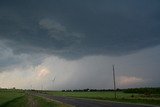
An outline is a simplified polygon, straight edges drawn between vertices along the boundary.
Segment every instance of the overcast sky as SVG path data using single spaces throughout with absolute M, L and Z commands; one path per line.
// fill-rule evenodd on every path
M 117 87 L 120 88 L 143 87 L 160 87 L 160 81 L 159 77 L 160 73 L 160 22 L 160 0 L 0 0 L 0 87 L 9 88 L 13 87 L 26 89 L 30 88 L 39 89 L 72 89 L 95 88 L 99 89 L 104 88 L 113 88 L 112 69 L 112 65 L 115 64 L 116 78 Z M 55 79 L 53 84 L 54 77 Z

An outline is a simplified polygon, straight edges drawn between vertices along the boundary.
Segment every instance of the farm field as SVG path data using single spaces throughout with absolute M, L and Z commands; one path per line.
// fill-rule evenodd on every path
M 156 97 L 152 96 L 153 97 L 147 97 L 142 94 L 136 94 L 138 93 L 133 94 L 131 93 L 117 92 L 117 99 L 114 99 L 114 92 L 64 92 L 57 91 L 53 92 L 49 92 L 47 93 L 55 96 L 67 96 L 69 97 L 84 98 L 98 100 L 107 101 L 105 100 L 113 101 L 124 102 L 133 103 L 144 104 L 159 105 L 160 107 L 160 97 Z
M 22 91 L 21 92 L 12 90 L 8 91 L 5 90 L 5 91 L 0 90 L 0 107 L 69 107 L 69 105 L 64 104 L 49 100 L 39 97 L 30 95 L 31 94 L 26 93 Z
M 70 97 L 84 99 L 88 99 L 93 101 L 94 103 L 94 100 L 105 102 L 112 101 L 129 103 L 148 104 L 152 105 L 156 105 L 160 106 L 160 95 L 156 94 L 155 96 L 154 94 L 149 97 L 144 95 L 145 94 L 131 93 L 125 93 L 122 91 L 118 91 L 117 94 L 117 99 L 114 98 L 114 93 L 113 91 L 109 91 L 99 92 L 100 91 L 92 92 L 71 92 L 53 91 L 32 91 L 14 90 L 0 90 L 0 107 L 69 107 L 71 106 L 64 103 L 61 103 L 54 100 L 49 99 L 46 97 L 43 98 L 43 96 L 40 97 L 38 93 L 44 93 L 49 95 L 58 96 L 65 96 L 63 97 L 65 100 L 65 97 Z
M 5 103 L 10 102 L 14 100 L 23 96 L 24 96 L 24 93 L 15 91 L 13 90 L 8 90 L 10 91 L 6 90 L 0 90 L 0 106 L 3 104 L 7 104 Z
M 52 94 L 56 96 L 67 96 L 74 97 L 85 98 L 100 99 L 104 99 L 104 100 L 108 98 L 114 98 L 114 92 L 66 92 L 56 91 L 54 92 L 49 92 L 47 93 Z M 130 94 L 127 93 L 119 92 L 117 92 L 117 98 L 127 98 L 131 97 L 132 94 L 128 93 Z M 138 94 L 134 94 L 136 98 L 137 96 L 138 98 Z

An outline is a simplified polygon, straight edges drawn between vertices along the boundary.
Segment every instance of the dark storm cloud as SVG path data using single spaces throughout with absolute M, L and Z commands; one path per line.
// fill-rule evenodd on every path
M 151 47 L 156 46 L 160 44 L 160 0 L 140 0 L 142 1 L 136 0 L 100 0 L 102 1 L 94 0 L 53 0 L 16 0 L 12 1 L 6 0 L 0 0 L 0 40 L 8 40 L 7 45 L 12 48 L 15 52 L 19 53 L 42 52 L 51 54 L 51 53 L 67 58 L 77 58 L 88 55 L 95 55 L 99 54 L 108 55 L 124 55 L 135 52 L 142 49 Z

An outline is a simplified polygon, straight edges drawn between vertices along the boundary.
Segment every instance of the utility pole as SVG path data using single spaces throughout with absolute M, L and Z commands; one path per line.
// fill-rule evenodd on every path
M 113 67 L 113 80 L 114 84 L 113 82 L 114 86 L 115 98 L 116 100 L 116 85 L 115 76 L 115 72 L 114 65 L 112 65 Z

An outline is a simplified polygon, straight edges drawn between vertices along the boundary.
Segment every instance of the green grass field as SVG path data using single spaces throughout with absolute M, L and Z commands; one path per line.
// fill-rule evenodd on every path
M 56 91 L 54 92 L 49 92 L 47 93 L 52 94 L 56 96 L 68 96 L 72 97 L 85 98 L 100 99 L 105 99 L 103 100 L 110 98 L 114 98 L 114 92 L 64 92 Z M 129 98 L 133 95 L 131 94 L 129 94 L 121 92 L 117 92 L 117 98 Z M 138 94 L 134 94 L 135 97 L 138 97 Z
M 1 90 L 0 93 L 0 106 L 1 106 L 6 103 L 9 102 L 13 101 L 14 100 L 23 96 L 24 96 L 24 93 L 20 92 L 12 91 Z
M 106 101 L 107 100 L 113 101 L 124 102 L 135 103 L 146 104 L 159 105 L 160 107 L 160 97 L 145 97 L 141 94 L 133 94 L 129 93 L 117 92 L 117 99 L 114 99 L 114 92 L 64 92 L 56 91 L 54 92 L 48 92 L 48 94 L 51 94 L 57 96 L 67 96 L 71 97 L 82 98 L 93 99 Z
M 46 93 L 56 96 L 66 96 L 80 98 L 95 99 L 93 100 L 109 101 L 107 100 L 114 101 L 122 102 L 137 103 L 146 104 L 159 105 L 160 107 L 160 95 L 156 95 L 156 96 L 153 95 L 149 97 L 145 96 L 142 94 L 133 94 L 129 93 L 117 92 L 117 99 L 114 99 L 114 92 L 68 92 L 54 91 L 50 91 Z M 34 96 L 30 94 L 29 93 L 24 91 L 10 90 L 0 90 L 0 107 L 36 107 L 40 107 L 41 104 L 41 107 L 71 107 L 68 105 L 64 104 L 40 97 Z
M 20 98 L 15 99 L 14 101 L 3 104 L 1 107 L 71 107 L 68 105 L 57 102 L 42 98 L 42 97 L 33 96 L 29 95 L 26 95 Z
M 22 91 L 8 90 L 10 91 L 2 90 L 4 91 L 0 90 L 0 107 L 70 107 L 70 106 L 65 104 L 49 100 L 44 98 L 31 95 L 28 93 Z

